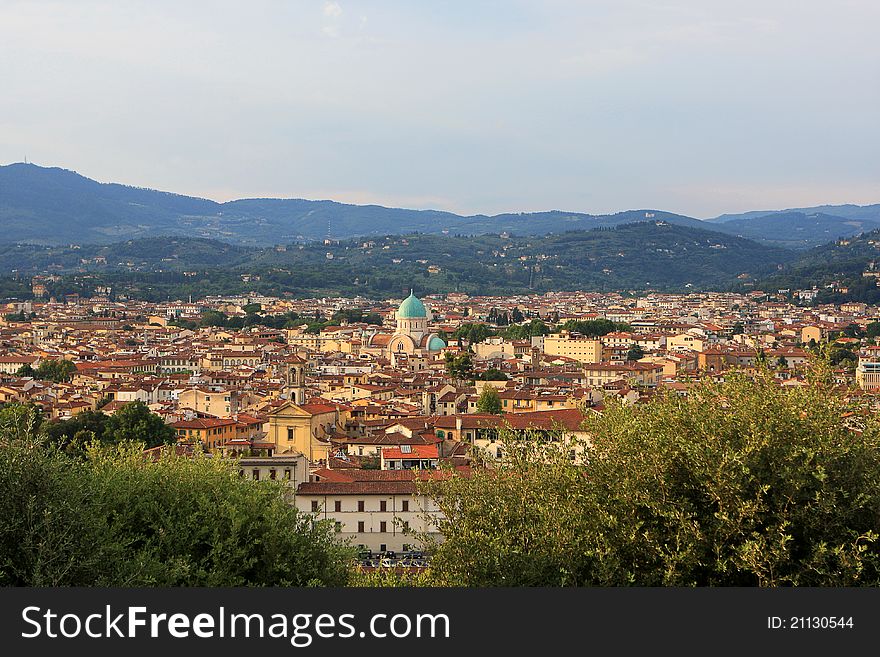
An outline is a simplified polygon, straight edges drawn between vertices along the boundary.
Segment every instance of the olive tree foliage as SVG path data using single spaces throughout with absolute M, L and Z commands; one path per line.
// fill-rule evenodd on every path
M 0 423 L 0 492 L 5 506 L 0 518 L 0 586 L 159 586 L 340 585 L 347 582 L 349 550 L 335 542 L 331 527 L 297 511 L 288 501 L 281 482 L 256 482 L 239 476 L 235 462 L 220 458 L 176 456 L 169 448 L 157 461 L 143 457 L 143 444 L 125 442 L 113 445 L 90 444 L 84 458 L 72 456 L 35 435 Z
M 807 387 L 788 389 L 781 388 L 768 370 L 751 379 L 734 374 L 724 383 L 700 382 L 685 397 L 661 391 L 653 402 L 639 406 L 610 401 L 603 414 L 590 413 L 585 427 L 591 436 L 585 459 L 571 460 L 570 445 L 504 436 L 506 459 L 494 469 L 475 468 L 471 477 L 458 476 L 426 482 L 422 488 L 436 499 L 445 516 L 438 527 L 446 539 L 433 547 L 432 575 L 440 584 L 478 586 L 526 585 L 761 586 L 840 586 L 880 584 L 880 433 L 876 418 L 850 406 L 820 375 Z

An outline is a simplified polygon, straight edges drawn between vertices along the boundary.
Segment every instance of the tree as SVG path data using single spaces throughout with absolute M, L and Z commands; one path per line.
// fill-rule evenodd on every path
M 492 469 L 474 468 L 470 477 L 455 475 L 419 483 L 420 489 L 437 501 L 444 516 L 438 523 L 445 540 L 433 547 L 432 572 L 438 583 L 466 586 L 533 585 L 745 586 L 880 586 L 880 423 L 873 413 L 861 410 L 836 393 L 829 372 L 813 372 L 810 387 L 781 388 L 771 372 L 763 369 L 752 379 L 734 373 L 723 383 L 700 381 L 683 397 L 663 390 L 650 404 L 629 405 L 610 399 L 603 414 L 589 413 L 584 427 L 591 437 L 586 459 L 571 459 L 572 441 L 547 441 L 503 435 L 505 459 Z
M 736 322 L 733 326 L 731 332 L 732 335 L 740 335 L 744 333 L 744 326 L 742 322 Z
M 242 311 L 247 315 L 255 314 L 259 314 L 262 310 L 262 305 L 259 303 L 250 303 L 242 306 Z
M 843 328 L 842 334 L 844 337 L 857 338 L 862 337 L 863 333 L 861 329 L 857 324 L 852 323 Z
M 110 417 L 101 412 L 88 410 L 80 413 L 68 420 L 50 422 L 43 428 L 51 444 L 70 453 L 78 453 L 83 454 L 87 441 L 80 440 L 88 435 L 94 440 L 105 441 L 105 431 Z
M 866 328 L 866 336 L 870 338 L 877 338 L 880 334 L 880 322 L 876 321 L 868 324 Z
M 492 367 L 481 373 L 476 379 L 486 381 L 506 381 L 510 379 L 504 372 L 494 367 Z
M 28 377 L 32 378 L 36 376 L 36 372 L 31 365 L 26 363 L 19 368 L 16 372 L 16 377 Z
M 780 355 L 777 360 L 777 367 L 781 368 L 782 369 L 786 369 L 788 366 L 788 362 L 786 358 L 782 355 Z
M 827 357 L 830 364 L 835 367 L 841 367 L 853 369 L 857 366 L 858 361 L 858 357 L 854 352 L 847 348 L 832 344 L 827 351 Z
M 227 325 L 228 318 L 224 313 L 212 310 L 206 310 L 201 314 L 200 325 L 204 327 L 222 327 Z
M 468 352 L 463 352 L 459 354 L 455 354 L 451 352 L 445 352 L 444 356 L 445 362 L 445 369 L 448 377 L 457 380 L 469 380 L 473 378 L 473 363 L 471 354 Z
M 643 349 L 639 344 L 633 343 L 626 355 L 626 361 L 637 361 L 644 357 L 645 354 Z
M 163 444 L 173 443 L 176 438 L 175 430 L 168 425 L 157 415 L 151 412 L 147 406 L 141 400 L 127 403 L 120 408 L 108 419 L 103 431 L 103 441 L 116 443 L 124 441 L 143 442 L 148 447 L 153 447 Z
M 234 462 L 224 458 L 180 457 L 168 451 L 155 461 L 144 458 L 139 444 L 90 448 L 86 459 L 74 458 L 41 443 L 38 438 L 17 438 L 0 428 L 0 486 L 5 512 L 0 515 L 0 584 L 7 586 L 272 586 L 345 585 L 349 551 L 334 541 L 332 527 L 296 510 L 280 482 L 257 482 L 240 476 Z
M 562 330 L 579 333 L 587 337 L 600 337 L 609 333 L 619 331 L 629 331 L 631 327 L 628 324 L 615 322 L 605 319 L 598 319 L 594 320 L 567 320 L 561 327 Z
M 471 344 L 482 342 L 493 334 L 489 326 L 483 323 L 465 323 L 456 328 L 452 335 L 456 340 L 465 340 Z
M 536 336 L 546 335 L 550 333 L 550 329 L 541 319 L 534 319 L 526 324 L 513 325 L 504 330 L 503 336 L 508 339 L 525 339 Z
M 35 371 L 35 377 L 42 380 L 47 380 L 55 382 L 65 382 L 69 381 L 76 370 L 76 365 L 71 361 L 63 359 L 58 359 L 54 360 L 48 360 L 42 361 Z
M 502 413 L 502 402 L 498 393 L 494 386 L 490 385 L 485 385 L 477 401 L 477 410 L 482 413 L 487 413 L 499 415 Z

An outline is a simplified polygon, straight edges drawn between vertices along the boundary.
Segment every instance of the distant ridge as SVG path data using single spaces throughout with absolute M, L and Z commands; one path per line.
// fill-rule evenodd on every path
M 69 170 L 19 163 L 0 167 L 0 243 L 67 244 L 109 244 L 123 240 L 168 236 L 202 237 L 245 246 L 267 246 L 297 242 L 415 233 L 461 235 L 502 234 L 529 236 L 616 226 L 641 221 L 664 221 L 671 224 L 741 236 L 775 246 L 807 248 L 835 239 L 880 227 L 880 206 L 831 206 L 787 212 L 760 212 L 721 216 L 709 221 L 654 209 L 628 210 L 613 214 L 598 215 L 561 211 L 464 216 L 437 210 L 417 210 L 368 205 L 351 205 L 328 200 L 282 199 L 243 199 L 220 203 L 211 200 L 113 183 L 100 183 Z

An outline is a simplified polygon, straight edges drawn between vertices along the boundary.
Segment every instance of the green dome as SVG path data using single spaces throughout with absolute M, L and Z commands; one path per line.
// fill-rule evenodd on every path
M 421 301 L 413 295 L 412 290 L 410 296 L 405 299 L 400 305 L 395 318 L 401 319 L 416 318 L 423 318 L 427 317 L 427 313 L 425 307 Z
M 430 340 L 428 344 L 428 351 L 439 351 L 446 347 L 446 343 L 441 338 L 437 336 L 433 336 Z

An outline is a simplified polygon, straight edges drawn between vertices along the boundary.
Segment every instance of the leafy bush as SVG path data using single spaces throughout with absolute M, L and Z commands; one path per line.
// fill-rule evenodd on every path
M 445 516 L 439 527 L 446 539 L 436 546 L 431 571 L 438 583 L 471 586 L 527 585 L 762 586 L 840 586 L 880 584 L 880 435 L 877 419 L 849 407 L 831 386 L 817 379 L 808 387 L 783 390 L 767 371 L 753 380 L 732 375 L 726 384 L 701 383 L 684 398 L 670 392 L 643 406 L 610 402 L 603 414 L 591 414 L 586 427 L 592 438 L 584 459 L 571 459 L 572 444 L 505 438 L 505 461 L 494 470 L 475 470 L 472 476 L 424 482 L 422 489 L 436 498 Z
M 0 584 L 26 586 L 265 586 L 341 585 L 347 582 L 349 550 L 335 543 L 331 527 L 297 511 L 287 500 L 283 483 L 257 482 L 240 477 L 233 461 L 207 457 L 186 458 L 167 452 L 154 462 L 143 457 L 142 445 L 127 442 L 112 446 L 91 446 L 86 459 L 71 457 L 60 450 L 40 444 L 39 437 L 4 431 L 0 452 L 0 490 L 6 509 L 0 517 Z

